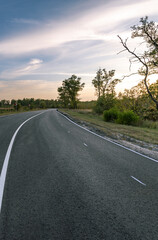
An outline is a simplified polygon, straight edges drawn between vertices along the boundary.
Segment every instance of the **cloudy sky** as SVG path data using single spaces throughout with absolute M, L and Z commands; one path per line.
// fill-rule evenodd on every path
M 130 26 L 139 23 L 139 19 L 147 15 L 149 19 L 158 22 L 158 7 L 157 0 L 135 0 L 131 1 L 125 0 L 66 0 L 0 0 L 0 20 L 1 24 L 0 31 L 0 99 L 16 99 L 26 97 L 42 98 L 53 99 L 57 98 L 57 89 L 61 84 L 63 80 L 74 74 L 82 78 L 82 82 L 85 82 L 85 87 L 80 96 L 81 100 L 91 100 L 96 98 L 94 94 L 94 89 L 91 82 L 99 68 L 106 68 L 106 70 L 116 69 L 116 77 L 121 77 L 129 73 L 129 63 L 128 61 L 129 55 L 124 53 L 116 54 L 123 49 L 117 36 L 118 34 L 124 38 L 129 37 L 131 33 Z M 125 88 L 129 88 L 137 84 L 140 78 L 135 76 L 126 79 L 117 86 L 117 91 L 121 91 Z M 137 42 L 129 39 L 130 48 L 134 48 Z M 138 66 L 134 65 L 131 71 L 135 71 Z

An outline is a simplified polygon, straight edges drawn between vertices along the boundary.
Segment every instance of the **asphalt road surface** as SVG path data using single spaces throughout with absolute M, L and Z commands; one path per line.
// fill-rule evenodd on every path
M 0 216 L 0 240 L 6 240 L 86 240 L 122 240 L 126 239 L 141 240 L 158 240 L 158 163 L 123 148 L 107 141 L 75 125 L 55 110 L 45 111 L 41 114 L 27 121 L 20 129 L 16 136 L 10 155 L 8 169 L 5 182 L 2 205 Z M 29 112 L 10 116 L 0 117 L 0 168 L 2 173 L 3 164 L 9 144 L 17 128 L 26 120 L 40 112 Z

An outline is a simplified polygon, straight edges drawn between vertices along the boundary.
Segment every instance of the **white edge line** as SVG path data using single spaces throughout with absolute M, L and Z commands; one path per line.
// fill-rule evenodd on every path
M 63 114 L 61 112 L 57 111 L 57 112 L 67 119 L 69 121 L 79 127 L 89 132 L 94 135 L 99 137 L 111 143 L 113 143 L 113 144 L 125 149 L 136 154 L 148 159 L 157 163 L 158 163 L 158 160 L 155 159 L 147 156 L 147 155 L 142 154 L 136 151 L 122 145 L 107 138 L 97 134 L 91 131 L 90 130 L 83 127 L 71 120 Z
M 142 182 L 133 176 L 130 177 L 132 178 L 141 184 L 145 186 L 146 186 L 146 184 Z
M 3 197 L 5 182 L 6 177 L 7 173 L 8 165 L 10 156 L 14 141 L 15 141 L 15 138 L 18 132 L 23 125 L 30 120 L 44 113 L 43 111 L 42 113 L 36 114 L 36 115 L 31 117 L 23 122 L 18 128 L 15 132 L 11 140 L 8 148 L 7 151 L 4 161 L 1 173 L 0 180 L 0 212 L 1 212 Z

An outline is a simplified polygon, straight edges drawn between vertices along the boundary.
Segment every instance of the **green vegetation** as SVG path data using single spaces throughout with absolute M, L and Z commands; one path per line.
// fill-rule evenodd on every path
M 29 98 L 25 98 L 23 99 L 17 99 L 19 100 L 12 99 L 11 101 L 7 100 L 1 100 L 0 103 L 0 115 L 10 114 L 12 113 L 28 111 L 32 110 L 36 110 L 50 108 L 55 108 L 59 107 L 59 104 L 57 100 L 49 100 Z
M 116 123 L 128 125 L 136 125 L 137 121 L 138 123 L 139 117 L 132 111 L 131 111 L 127 110 L 129 111 L 119 112 L 118 117 L 116 120 Z
M 91 101 L 84 101 L 80 102 L 82 101 L 78 102 L 77 108 L 78 106 L 78 109 L 93 109 L 95 107 L 96 103 L 97 102 L 93 100 Z
M 89 110 L 81 109 L 76 110 L 68 109 L 59 109 L 63 112 L 74 118 L 75 120 L 87 123 L 91 126 L 91 125 L 95 127 L 105 133 L 105 135 L 114 138 L 118 139 L 119 138 L 123 139 L 127 139 L 127 137 L 130 137 L 135 139 L 153 144 L 158 144 L 158 122 L 154 122 L 154 126 L 152 126 L 153 122 L 151 121 L 146 121 L 140 122 L 140 126 L 133 126 L 125 125 L 109 122 L 105 122 L 102 115 L 98 115 L 88 109 Z M 153 127 L 154 129 L 151 128 Z
M 120 113 L 116 108 L 112 108 L 109 110 L 105 110 L 103 113 L 103 115 L 104 121 L 109 122 L 116 122 L 117 118 L 118 119 Z
M 98 97 L 96 104 L 95 108 L 94 106 L 94 111 L 99 114 L 102 114 L 104 110 L 108 110 L 113 107 L 114 107 L 116 94 L 115 89 L 116 85 L 121 81 L 118 79 L 113 79 L 115 72 L 115 70 L 111 70 L 108 72 L 104 69 L 99 69 L 96 74 L 96 77 L 92 80 L 92 84 L 94 85 L 96 92 L 96 94 Z
M 85 84 L 83 83 L 81 83 L 81 78 L 79 78 L 75 75 L 72 75 L 71 77 L 67 79 L 62 82 L 62 86 L 58 88 L 59 98 L 59 100 L 61 104 L 63 107 L 67 107 L 76 109 L 77 108 L 77 104 L 79 100 L 77 97 L 78 97 L 78 92 L 82 90 L 83 89 Z

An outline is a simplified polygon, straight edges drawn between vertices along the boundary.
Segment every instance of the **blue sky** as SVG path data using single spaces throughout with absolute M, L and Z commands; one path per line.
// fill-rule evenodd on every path
M 158 21 L 158 7 L 157 0 L 143 0 L 130 2 L 126 0 L 106 1 L 100 0 L 96 1 L 90 0 L 68 0 L 66 1 L 60 0 L 0 0 L 0 20 L 1 24 L 0 33 L 0 99 L 7 99 L 28 97 L 53 99 L 57 98 L 57 89 L 61 84 L 63 80 L 74 74 L 82 78 L 85 83 L 85 87 L 80 96 L 81 100 L 91 100 L 96 98 L 94 89 L 91 82 L 95 74 L 99 67 L 109 70 L 116 69 L 116 77 L 120 78 L 124 75 L 129 74 L 129 69 L 128 54 L 117 54 L 122 48 L 117 36 L 118 34 L 124 38 L 129 37 L 131 33 L 130 26 L 139 23 L 140 17 L 149 16 L 149 20 Z M 125 80 L 117 86 L 117 91 L 121 91 L 125 88 L 129 88 L 137 84 L 141 78 L 134 76 Z M 133 49 L 137 42 L 129 39 L 129 45 Z M 134 65 L 131 71 L 136 71 L 138 66 Z

